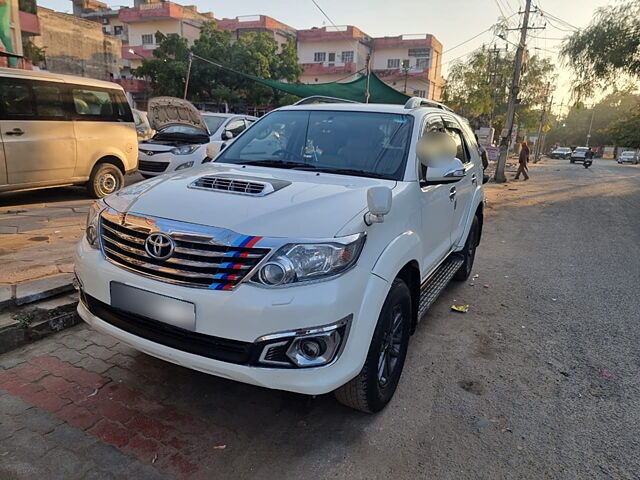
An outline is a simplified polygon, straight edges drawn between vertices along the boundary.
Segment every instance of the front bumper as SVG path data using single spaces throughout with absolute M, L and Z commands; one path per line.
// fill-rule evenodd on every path
M 99 310 L 87 308 L 87 298 L 78 305 L 78 314 L 90 325 L 147 354 L 190 368 L 233 380 L 269 388 L 308 394 L 323 394 L 336 389 L 358 374 L 363 366 L 375 325 L 389 286 L 387 282 L 356 267 L 334 280 L 303 286 L 270 290 L 244 283 L 232 291 L 217 291 L 183 287 L 153 280 L 122 269 L 106 261 L 100 252 L 91 248 L 83 238 L 76 249 L 76 271 L 85 295 L 105 305 L 110 305 L 110 282 L 114 281 L 195 303 L 196 325 L 194 333 L 202 338 L 217 339 L 230 345 L 250 349 L 248 362 L 244 357 L 235 363 L 193 353 L 193 349 L 152 341 L 149 335 L 136 335 L 131 329 L 120 328 Z M 349 317 L 348 335 L 341 346 L 339 355 L 329 365 L 307 368 L 273 368 L 266 366 L 256 366 L 256 353 L 263 348 L 253 348 L 259 338 L 273 333 L 315 327 Z

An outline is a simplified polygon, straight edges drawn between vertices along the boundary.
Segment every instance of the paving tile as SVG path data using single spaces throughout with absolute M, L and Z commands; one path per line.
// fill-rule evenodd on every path
M 56 350 L 52 352 L 51 351 L 51 355 L 56 357 L 60 360 L 73 364 L 80 362 L 85 356 L 77 351 L 73 349 L 65 347 L 61 347 Z
M 93 468 L 93 463 L 84 459 L 72 451 L 62 447 L 58 447 L 48 452 L 42 459 L 39 459 L 38 464 L 44 466 L 48 472 L 47 480 L 68 480 L 77 477 L 89 469 Z
M 82 478 L 82 480 L 115 480 L 116 478 L 114 475 L 104 470 L 96 468 L 93 468 L 85 473 Z M 133 475 L 131 471 L 129 471 L 130 479 L 142 480 L 137 475 Z
M 131 429 L 126 428 L 115 422 L 105 419 L 101 420 L 87 432 L 96 436 L 104 443 L 113 445 L 117 447 L 123 447 L 128 443 L 135 434 Z
M 94 358 L 100 359 L 106 361 L 112 357 L 117 353 L 103 346 L 92 344 L 81 350 L 81 353 L 89 355 Z
M 38 433 L 26 429 L 22 429 L 14 433 L 11 437 L 11 441 L 9 445 L 9 450 L 12 452 L 26 452 L 34 458 L 38 458 L 43 456 L 50 450 L 54 448 L 55 444 L 49 439 Z
M 0 395 L 0 413 L 8 415 L 19 415 L 28 410 L 34 408 L 30 403 L 25 402 L 18 397 L 10 394 Z
M 100 417 L 83 407 L 73 404 L 68 404 L 57 412 L 56 415 L 65 420 L 70 425 L 83 429 L 87 429 L 91 427 L 99 421 Z
M 135 461 L 134 458 L 121 452 L 115 447 L 98 442 L 97 442 L 86 449 L 86 455 L 100 468 L 111 472 L 117 474 L 128 472 L 132 465 Z
M 85 348 L 92 344 L 91 342 L 77 335 L 73 334 L 69 334 L 57 339 L 57 342 L 62 344 L 71 349 L 80 350 Z
M 0 441 L 8 439 L 10 440 L 14 433 L 25 428 L 21 422 L 16 421 L 15 417 L 11 417 L 6 415 L 0 415 Z
M 87 356 L 75 364 L 75 365 L 95 373 L 101 374 L 105 372 L 113 366 L 113 365 L 102 360 L 88 356 Z
M 10 369 L 22 363 L 26 362 L 26 359 L 15 354 L 15 351 L 10 354 L 5 354 L 0 356 L 0 369 Z
M 25 411 L 15 418 L 16 420 L 30 430 L 41 434 L 45 434 L 53 431 L 58 426 L 65 422 L 61 419 L 56 417 L 47 411 L 39 408 L 32 408 Z
M 55 443 L 77 452 L 89 447 L 99 440 L 96 437 L 88 434 L 79 428 L 74 427 L 67 424 L 63 423 L 59 425 L 52 431 L 44 436 Z
M 94 330 L 87 330 L 88 335 L 85 338 L 90 341 L 97 345 L 109 348 L 113 347 L 119 343 L 119 341 L 113 337 L 101 333 Z

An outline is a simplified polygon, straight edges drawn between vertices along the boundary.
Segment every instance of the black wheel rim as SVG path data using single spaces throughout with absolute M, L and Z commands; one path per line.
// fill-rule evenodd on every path
M 398 366 L 402 345 L 402 341 L 405 322 L 402 305 L 396 304 L 393 308 L 380 348 L 378 366 L 378 382 L 380 387 L 384 389 L 391 383 Z

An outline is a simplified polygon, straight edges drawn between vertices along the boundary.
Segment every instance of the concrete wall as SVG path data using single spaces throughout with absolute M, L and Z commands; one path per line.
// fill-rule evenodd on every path
M 299 63 L 314 63 L 314 52 L 327 52 L 327 58 L 329 53 L 336 53 L 335 65 L 341 65 L 341 53 L 344 51 L 354 51 L 354 60 L 358 69 L 365 67 L 366 57 L 369 50 L 367 46 L 355 40 L 343 39 L 337 40 L 303 41 L 298 40 L 298 55 Z M 325 63 L 329 63 L 327 59 Z
M 38 15 L 41 27 L 41 35 L 34 37 L 34 42 L 37 46 L 45 48 L 46 67 L 50 72 L 75 75 L 108 80 L 119 75 L 121 63 L 121 41 L 116 38 L 103 34 L 101 24 L 38 6 Z
M 174 19 L 153 19 L 149 21 L 136 22 L 128 24 L 128 37 L 129 45 L 142 45 L 142 35 L 149 34 L 153 36 L 155 43 L 155 33 L 159 31 L 166 35 L 173 33 L 181 34 L 181 29 L 180 20 Z M 151 44 L 148 48 L 155 48 Z

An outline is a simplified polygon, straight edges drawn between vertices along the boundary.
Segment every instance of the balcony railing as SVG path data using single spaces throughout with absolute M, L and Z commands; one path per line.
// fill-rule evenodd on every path
M 347 62 L 343 63 L 331 62 L 319 62 L 317 63 L 302 63 L 301 65 L 305 74 L 346 74 L 355 73 L 357 69 L 355 62 Z

